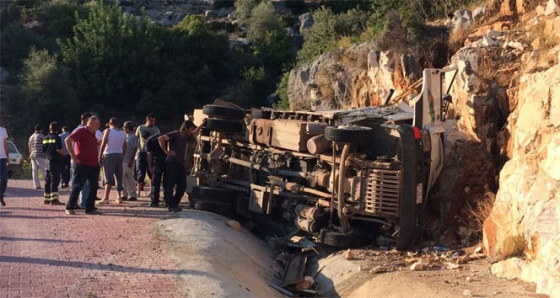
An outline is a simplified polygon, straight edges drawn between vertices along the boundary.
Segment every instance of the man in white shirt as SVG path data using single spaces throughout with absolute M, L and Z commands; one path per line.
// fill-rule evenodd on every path
M 43 141 L 44 137 L 43 132 L 43 127 L 39 124 L 34 127 L 35 130 L 33 134 L 29 137 L 28 142 L 29 155 L 31 160 L 32 168 L 32 176 L 35 188 L 37 189 L 41 189 L 41 186 L 39 178 L 39 170 L 45 178 L 46 176 L 47 160 L 44 152 L 43 151 Z
M 0 185 L 0 206 L 6 206 L 4 199 L 4 195 L 7 187 L 8 175 L 8 169 L 7 171 L 9 153 L 8 144 L 7 139 L 8 141 L 8 135 L 6 130 L 4 127 L 0 127 Z

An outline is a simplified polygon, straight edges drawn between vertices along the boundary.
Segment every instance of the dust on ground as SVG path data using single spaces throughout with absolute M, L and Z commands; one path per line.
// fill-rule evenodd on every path
M 535 286 L 521 281 L 501 279 L 493 276 L 490 272 L 490 263 L 483 258 L 469 260 L 460 265 L 452 252 L 438 252 L 428 249 L 423 251 L 399 253 L 394 251 L 381 251 L 374 249 L 351 250 L 351 256 L 344 250 L 331 253 L 319 259 L 312 272 L 305 273 L 314 277 L 315 283 L 313 289 L 322 297 L 503 297 L 548 297 L 544 295 L 535 294 Z M 269 284 L 279 284 L 279 274 L 284 270 L 274 261 L 277 257 L 267 245 L 244 228 L 237 229 L 227 225 L 232 221 L 224 216 L 206 212 L 189 210 L 179 213 L 182 218 L 165 220 L 157 222 L 160 231 L 165 237 L 164 251 L 175 260 L 181 269 L 179 290 L 186 297 L 284 297 L 285 295 L 272 288 Z M 424 269 L 417 271 L 410 270 L 410 265 L 420 259 L 424 259 Z

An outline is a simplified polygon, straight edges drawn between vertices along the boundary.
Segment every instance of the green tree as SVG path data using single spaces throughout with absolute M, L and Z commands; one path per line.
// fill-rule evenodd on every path
M 276 12 L 270 1 L 263 1 L 254 8 L 251 13 L 250 22 L 247 26 L 248 26 L 247 37 L 250 41 L 255 43 L 260 42 L 264 40 L 267 32 L 279 32 L 284 30 L 283 27 L 284 27 L 280 18 Z
M 241 27 L 245 27 L 246 26 L 250 23 L 250 19 L 252 14 L 252 10 L 257 6 L 257 1 L 255 0 L 238 0 L 234 2 L 235 11 L 235 15 L 238 22 Z
M 2 5 L 0 9 L 0 26 L 3 28 L 9 24 L 12 23 L 18 23 L 21 17 L 21 7 L 19 6 L 14 2 L 13 2 L 11 3 L 10 3 L 6 6 Z
M 179 30 L 186 33 L 190 36 L 200 36 L 209 34 L 209 29 L 206 24 L 204 17 L 200 15 L 187 15 L 181 22 L 174 27 L 174 29 Z
M 289 110 L 290 106 L 289 99 L 287 95 L 287 90 L 290 72 L 285 72 L 282 77 L 280 81 L 276 87 L 276 91 L 274 95 L 278 100 L 272 105 L 276 109 L 285 110 Z
M 76 25 L 76 19 L 75 14 L 77 13 L 80 18 L 86 17 L 88 12 L 89 8 L 85 6 L 79 5 L 74 1 L 66 0 L 56 0 L 42 3 L 33 8 L 30 12 L 32 19 L 40 22 L 44 28 L 47 35 L 59 38 L 67 38 L 73 36 L 73 26 Z
M 98 108 L 102 111 L 128 109 L 132 110 L 145 89 L 158 88 L 157 74 L 158 52 L 161 47 L 161 43 L 157 38 L 157 30 L 145 19 L 137 19 L 129 15 L 123 15 L 121 7 L 101 5 L 91 10 L 87 18 L 80 18 L 76 15 L 77 20 L 73 38 L 59 39 L 58 43 L 62 51 L 64 62 L 71 66 L 75 72 L 75 85 L 81 97 L 98 104 Z
M 269 106 L 268 95 L 272 89 L 270 85 L 271 81 L 266 77 L 265 67 L 252 67 L 247 69 L 242 73 L 243 79 L 238 85 L 229 97 L 225 98 L 243 107 L 254 107 Z
M 22 66 L 22 62 L 29 54 L 32 47 L 39 48 L 45 48 L 47 43 L 45 39 L 32 31 L 27 29 L 21 25 L 16 23 L 12 23 L 3 28 L 2 29 L 0 39 L 0 60 L 2 66 L 17 72 Z
M 57 121 L 64 123 L 65 118 L 74 120 L 75 115 L 79 114 L 80 105 L 76 98 L 74 90 L 70 85 L 69 74 L 69 69 L 60 63 L 56 55 L 52 55 L 46 50 L 37 50 L 33 47 L 30 54 L 23 62 L 22 72 L 19 76 L 21 92 L 23 95 L 23 100 L 19 102 L 11 102 L 10 108 L 11 121 L 21 122 L 17 126 L 25 127 L 31 129 L 28 119 L 36 119 L 40 123 L 48 123 L 52 121 Z
M 306 63 L 327 52 L 335 48 L 337 44 L 338 35 L 337 34 L 335 28 L 336 21 L 333 12 L 327 8 L 321 8 L 311 14 L 313 15 L 314 23 L 312 27 L 303 32 L 304 42 L 302 49 L 298 53 L 297 57 L 298 63 Z

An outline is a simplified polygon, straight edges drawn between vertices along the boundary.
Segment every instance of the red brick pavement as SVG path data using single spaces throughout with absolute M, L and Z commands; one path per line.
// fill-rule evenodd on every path
M 155 224 L 157 220 L 176 217 L 162 208 L 143 207 L 148 203 L 148 198 L 142 198 L 137 202 L 124 202 L 120 205 L 112 204 L 99 206 L 102 215 L 85 215 L 82 209 L 77 211 L 77 215 L 69 216 L 64 213 L 64 206 L 44 206 L 42 200 L 42 191 L 33 189 L 31 180 L 10 180 L 6 194 L 7 207 L 0 207 L 0 298 L 10 297 L 181 297 L 177 283 L 181 272 L 172 260 L 162 252 L 162 237 Z M 61 201 L 66 201 L 70 191 L 62 190 Z

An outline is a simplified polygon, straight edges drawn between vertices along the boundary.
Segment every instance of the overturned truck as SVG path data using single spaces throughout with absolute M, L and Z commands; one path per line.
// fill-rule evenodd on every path
M 381 234 L 392 238 L 398 249 L 406 249 L 421 235 L 422 211 L 428 192 L 437 179 L 443 164 L 442 122 L 452 98 L 443 89 L 446 69 L 426 69 L 423 73 L 422 91 L 409 105 L 405 103 L 354 109 L 322 111 L 287 111 L 265 108 L 245 110 L 224 102 L 204 106 L 202 110 L 195 111 L 195 115 L 203 114 L 207 119 L 205 128 L 199 136 L 194 155 L 194 166 L 188 182 L 189 199 L 193 208 L 225 214 L 233 213 L 261 222 L 294 227 L 314 235 L 324 244 L 339 247 L 355 247 L 370 244 L 373 236 Z

